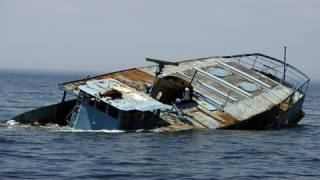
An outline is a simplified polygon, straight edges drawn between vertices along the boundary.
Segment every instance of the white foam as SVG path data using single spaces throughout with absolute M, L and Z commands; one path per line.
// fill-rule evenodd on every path
M 5 124 L 9 126 L 13 126 L 20 125 L 18 124 L 20 123 L 15 120 L 8 120 Z
M 57 132 L 68 132 L 83 133 L 87 132 L 94 133 L 123 133 L 126 131 L 120 130 L 104 130 L 106 129 L 100 130 L 88 130 L 74 129 L 69 127 L 65 127 L 60 129 L 54 130 Z
M 18 121 L 14 120 L 9 120 L 4 123 L 6 127 L 10 128 L 14 128 L 18 127 L 23 128 L 30 128 L 45 129 L 52 132 L 63 132 L 82 133 L 88 133 L 86 132 L 95 133 L 108 133 L 112 134 L 119 133 L 124 133 L 128 131 L 122 130 L 116 130 L 118 129 L 108 130 L 104 129 L 100 130 L 89 130 L 75 129 L 71 127 L 67 126 L 60 126 L 57 124 L 48 124 L 44 126 L 36 126 L 29 124 L 20 124 Z M 153 130 L 149 130 L 147 131 L 154 132 L 160 132 L 160 130 L 159 129 L 155 129 Z M 141 133 L 140 132 L 146 131 L 142 129 L 139 129 L 133 132 Z

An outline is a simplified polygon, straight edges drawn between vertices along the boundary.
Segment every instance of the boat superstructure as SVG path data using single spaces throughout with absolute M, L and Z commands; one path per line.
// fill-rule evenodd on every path
M 152 66 L 130 69 L 101 75 L 61 84 L 60 87 L 65 94 L 70 94 L 77 98 L 68 102 L 64 99 L 61 103 L 17 116 L 15 119 L 21 122 L 39 121 L 44 123 L 52 122 L 80 129 L 92 130 L 103 129 L 123 129 L 127 130 L 138 129 L 150 129 L 159 128 L 165 130 L 210 129 L 264 129 L 277 128 L 297 124 L 304 115 L 302 108 L 310 80 L 305 74 L 289 64 L 277 59 L 258 53 L 229 56 L 212 57 L 175 62 L 171 62 L 152 59 L 146 59 L 156 64 Z M 48 118 L 48 112 L 55 115 Z

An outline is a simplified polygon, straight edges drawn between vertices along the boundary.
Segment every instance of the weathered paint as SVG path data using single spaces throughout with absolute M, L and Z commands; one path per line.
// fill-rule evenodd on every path
M 95 130 L 108 129 L 106 130 L 122 129 L 121 125 L 121 121 L 112 117 L 105 113 L 100 111 L 96 108 L 90 105 L 89 104 L 88 99 L 84 98 L 78 108 L 72 115 L 69 126 L 75 128 L 75 129 L 90 130 Z
M 95 80 L 89 81 L 84 85 L 78 86 L 82 93 L 83 92 L 90 95 L 99 101 L 100 100 L 117 108 L 121 110 L 128 111 L 132 110 L 147 111 L 161 109 L 170 109 L 171 107 L 167 105 L 161 103 L 152 98 L 142 91 L 139 91 L 115 79 L 111 78 L 107 78 L 105 79 Z M 122 94 L 122 97 L 120 98 L 113 99 L 109 97 L 100 97 L 105 92 L 111 91 L 116 90 Z
M 107 74 L 97 76 L 79 80 L 75 81 L 73 81 L 61 84 L 60 85 L 61 88 L 69 92 L 77 95 L 79 92 L 79 86 L 83 85 L 87 82 L 93 80 L 97 80 L 109 78 L 113 78 L 131 87 L 141 91 L 144 90 L 144 85 L 147 84 L 152 84 L 154 79 L 155 78 L 151 75 L 138 69 L 128 69 L 130 70 L 125 70 Z

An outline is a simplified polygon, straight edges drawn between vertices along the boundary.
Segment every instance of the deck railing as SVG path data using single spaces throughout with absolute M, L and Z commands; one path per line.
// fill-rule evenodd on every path
M 292 94 L 288 98 L 294 96 L 296 92 L 298 92 L 303 95 L 307 93 L 310 81 L 310 78 L 305 74 L 296 68 L 289 64 L 288 64 L 281 60 L 259 53 L 252 54 L 245 54 L 229 56 L 223 56 L 219 58 L 226 58 L 230 59 L 239 64 L 246 67 L 260 72 L 270 76 L 275 80 L 286 86 L 290 86 L 293 90 Z

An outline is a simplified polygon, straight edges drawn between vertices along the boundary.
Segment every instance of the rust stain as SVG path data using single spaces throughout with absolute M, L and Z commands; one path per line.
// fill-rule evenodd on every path
M 189 120 L 193 121 L 192 122 L 192 123 L 196 123 L 198 125 L 193 124 L 197 127 L 200 128 L 208 128 L 207 126 L 197 120 L 198 117 L 197 117 L 196 113 L 201 111 L 199 111 L 199 108 L 198 108 L 195 108 L 191 109 L 185 109 L 181 111 L 188 116 Z
M 289 108 L 290 110 L 290 108 L 293 104 L 293 100 L 288 99 L 284 101 L 277 106 L 279 106 L 279 110 L 280 109 L 283 111 L 287 111 Z
M 151 75 L 138 69 L 131 69 L 127 70 L 111 73 L 93 77 L 92 78 L 77 80 L 79 81 L 74 81 L 63 84 L 61 84 L 65 87 L 71 87 L 77 90 L 78 88 L 78 86 L 85 84 L 86 81 L 93 80 L 97 80 L 109 78 L 113 78 L 119 80 L 119 81 L 128 85 L 140 91 L 144 90 L 143 89 L 143 85 L 147 83 L 151 84 L 153 81 L 154 77 Z
M 146 83 L 152 83 L 152 82 L 154 78 L 153 76 L 149 74 L 138 69 L 129 69 L 131 70 L 122 71 L 114 73 L 106 74 L 106 75 L 95 78 L 92 79 L 101 79 L 110 78 L 125 77 L 133 81 L 138 81 Z
M 222 111 L 218 110 L 214 112 L 214 117 L 218 120 L 223 123 L 224 126 L 227 125 L 233 124 L 237 122 L 239 122 L 236 118 Z
M 197 108 L 198 112 L 200 112 L 213 119 L 214 120 L 216 120 L 220 122 L 221 123 L 223 122 L 219 119 L 218 119 L 213 115 L 199 108 Z
M 135 69 L 127 69 L 129 70 L 125 70 L 109 73 L 96 76 L 83 79 L 72 81 L 61 84 L 61 85 L 66 86 L 64 85 L 76 84 L 85 82 L 87 80 L 99 79 L 103 79 L 103 78 L 113 74 L 120 73 L 126 71 L 133 70 Z
M 195 108 L 191 110 L 184 110 L 183 112 L 189 116 L 189 118 L 190 118 L 195 121 L 198 122 L 197 119 L 196 112 L 199 112 L 203 114 L 213 121 L 218 121 L 219 123 L 219 127 L 222 127 L 228 125 L 233 124 L 236 122 L 238 122 L 238 120 L 232 116 L 224 112 L 217 110 L 212 112 L 208 112 L 200 108 Z
M 108 77 L 106 78 L 112 78 L 116 79 L 125 84 L 140 91 L 144 91 L 145 87 L 145 84 L 152 84 L 154 79 L 155 78 L 151 75 L 147 73 L 137 69 L 132 70 L 126 71 L 120 73 L 116 73 L 111 75 Z

